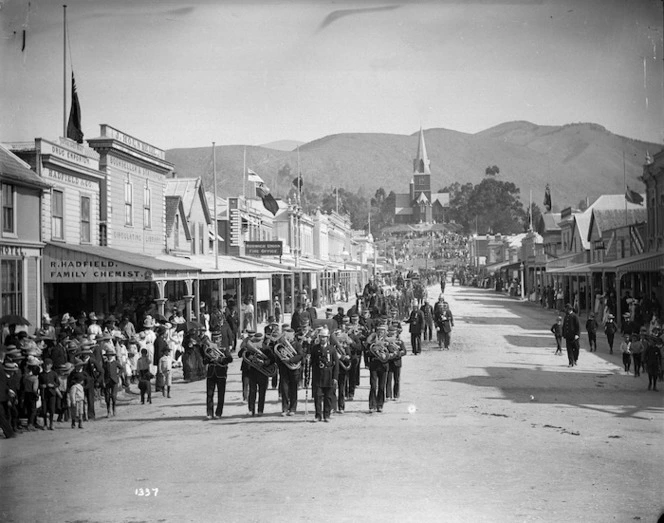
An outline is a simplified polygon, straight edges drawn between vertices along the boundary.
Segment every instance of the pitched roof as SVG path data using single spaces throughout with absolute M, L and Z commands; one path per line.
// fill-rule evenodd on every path
M 410 194 L 395 194 L 395 215 L 413 215 L 413 210 L 411 204 Z
M 436 193 L 431 195 L 432 203 L 433 205 L 437 202 L 443 207 L 449 207 L 450 195 L 449 193 Z
M 552 213 L 548 212 L 541 215 L 540 230 L 538 232 L 542 233 L 547 232 L 560 231 L 560 226 L 558 225 L 561 220 L 561 213 Z
M 29 165 L 0 143 L 0 178 L 4 181 L 12 182 L 33 187 L 36 187 L 44 189 L 52 187 L 42 180 L 35 172 L 31 170 Z
M 196 198 L 199 198 L 207 221 L 211 223 L 211 218 L 204 191 L 202 185 L 201 177 L 196 178 L 171 178 L 166 180 L 165 196 L 181 196 L 187 220 L 189 218 Z
M 588 234 L 589 239 L 592 232 L 593 223 L 598 228 L 600 235 L 604 232 L 626 226 L 645 222 L 647 218 L 647 209 L 641 205 L 638 209 L 593 209 Z
M 181 196 L 174 195 L 165 197 L 166 212 L 165 216 L 166 234 L 169 237 L 172 232 L 175 221 L 175 215 L 179 212 L 181 213 L 182 217 L 181 223 L 184 229 L 186 237 L 189 241 L 191 239 L 191 235 L 187 221 Z
M 601 211 L 614 210 L 619 211 L 645 209 L 644 205 L 634 204 L 626 200 L 624 194 L 613 194 L 611 195 L 601 195 L 584 211 L 580 213 L 575 213 L 573 217 L 576 223 L 576 230 L 582 243 L 583 248 L 586 250 L 590 249 L 589 241 L 591 218 L 593 211 Z

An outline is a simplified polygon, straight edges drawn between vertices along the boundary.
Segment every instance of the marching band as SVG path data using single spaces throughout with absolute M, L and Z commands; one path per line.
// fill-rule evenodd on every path
M 382 412 L 386 399 L 398 400 L 399 396 L 402 357 L 406 355 L 405 343 L 400 339 L 401 324 L 392 311 L 389 317 L 362 318 L 354 309 L 349 316 L 339 314 L 334 321 L 335 329 L 328 320 L 313 328 L 307 315 L 301 315 L 297 331 L 288 324 L 269 323 L 263 333 L 249 331 L 241 342 L 239 352 L 243 382 L 243 399 L 248 404 L 248 416 L 261 416 L 264 412 L 266 394 L 270 378 L 278 378 L 278 391 L 281 402 L 281 416 L 293 416 L 298 408 L 298 394 L 301 388 L 305 393 L 305 414 L 310 390 L 314 406 L 314 421 L 329 421 L 332 413 L 344 414 L 347 401 L 354 401 L 356 390 L 360 383 L 362 360 L 369 371 L 369 412 Z M 224 404 L 228 366 L 233 360 L 227 336 L 213 336 L 213 342 L 205 335 L 189 332 L 206 366 L 207 419 L 216 419 L 222 416 Z M 217 405 L 214 409 L 214 395 L 217 390 Z

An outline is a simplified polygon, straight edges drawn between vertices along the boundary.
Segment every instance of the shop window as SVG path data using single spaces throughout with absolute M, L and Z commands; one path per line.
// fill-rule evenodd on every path
M 133 186 L 131 181 L 127 180 L 125 184 L 125 226 L 133 226 Z
M 81 243 L 90 243 L 91 239 L 91 232 L 90 209 L 90 197 L 81 197 L 81 214 L 80 218 L 81 226 Z
M 2 191 L 2 229 L 3 233 L 16 234 L 15 225 L 15 189 L 13 185 L 3 183 L 1 187 Z
M 144 228 L 151 229 L 151 191 L 147 182 L 144 188 L 144 200 L 143 204 L 144 216 L 143 215 L 144 221 Z
M 57 190 L 53 190 L 52 195 L 52 207 L 51 211 L 52 221 L 52 238 L 62 240 L 64 239 L 64 192 Z
M 22 260 L 15 260 L 9 259 L 7 260 L 0 260 L 1 274 L 1 306 L 0 311 L 2 315 L 11 314 L 23 315 L 22 299 L 23 281 Z

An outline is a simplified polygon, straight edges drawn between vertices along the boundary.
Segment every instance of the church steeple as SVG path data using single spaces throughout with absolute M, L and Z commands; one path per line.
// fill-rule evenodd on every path
M 424 137 L 423 128 L 420 128 L 417 156 L 413 161 L 414 174 L 431 174 L 430 167 L 430 161 L 428 158 Z

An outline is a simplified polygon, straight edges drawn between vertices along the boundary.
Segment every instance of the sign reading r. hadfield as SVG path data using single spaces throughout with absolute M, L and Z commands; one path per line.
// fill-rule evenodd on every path
M 151 271 L 111 260 L 95 257 L 91 257 L 76 253 L 72 253 L 66 258 L 54 258 L 45 253 L 44 258 L 44 283 L 51 283 L 109 282 L 143 281 L 151 278 Z

